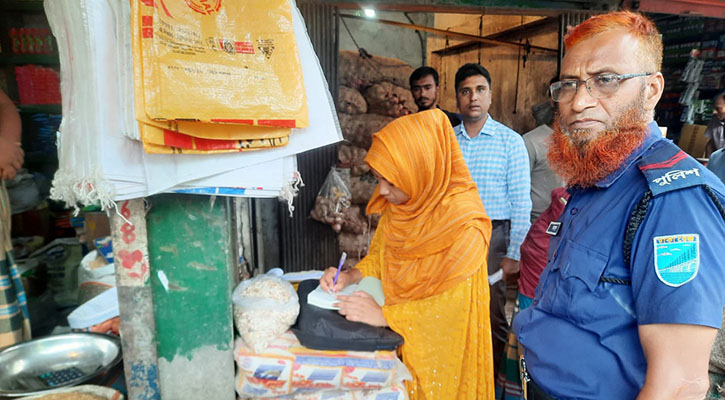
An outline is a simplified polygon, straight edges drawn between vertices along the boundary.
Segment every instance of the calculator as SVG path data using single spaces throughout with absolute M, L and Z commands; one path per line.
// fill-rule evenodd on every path
M 86 375 L 82 370 L 76 367 L 70 367 L 59 370 L 43 373 L 37 377 L 44 382 L 47 387 L 53 387 L 60 386 L 71 381 L 73 381 Z

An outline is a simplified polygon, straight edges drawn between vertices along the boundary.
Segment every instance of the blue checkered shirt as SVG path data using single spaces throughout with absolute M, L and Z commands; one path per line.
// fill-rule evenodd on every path
M 454 129 L 463 155 L 488 215 L 493 220 L 511 220 L 510 242 L 507 251 L 507 257 L 516 260 L 520 260 L 520 247 L 530 227 L 530 214 L 532 207 L 530 192 L 530 171 L 528 155 L 523 139 L 519 134 L 502 124 L 492 119 L 489 115 L 481 131 L 472 139 L 466 131 L 463 122 Z

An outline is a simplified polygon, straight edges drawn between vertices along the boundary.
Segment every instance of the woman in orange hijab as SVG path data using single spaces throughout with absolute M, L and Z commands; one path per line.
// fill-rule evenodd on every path
M 340 311 L 348 320 L 389 327 L 405 339 L 400 355 L 414 378 L 408 385 L 410 399 L 494 399 L 491 337 L 486 259 L 491 231 L 491 221 L 485 212 L 475 185 L 466 166 L 452 129 L 445 114 L 435 109 L 396 119 L 374 135 L 366 160 L 379 183 L 367 207 L 367 214 L 383 214 L 368 254 L 355 268 L 340 274 L 337 284 L 332 286 L 336 268 L 328 268 L 321 279 L 322 289 L 338 291 L 368 275 L 381 279 L 386 304 L 381 307 L 367 294 L 358 292 L 351 296 L 340 296 Z

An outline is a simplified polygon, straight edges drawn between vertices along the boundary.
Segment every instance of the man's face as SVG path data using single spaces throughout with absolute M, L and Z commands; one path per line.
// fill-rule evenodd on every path
M 715 101 L 715 102 L 713 106 L 713 115 L 721 121 L 725 121 L 725 98 L 721 97 Z
M 428 110 L 435 106 L 439 92 L 439 86 L 436 85 L 432 75 L 427 75 L 420 79 L 413 82 L 413 86 L 411 88 L 413 98 L 420 111 Z
M 457 104 L 459 110 L 462 115 L 464 120 L 469 121 L 476 121 L 485 118 L 488 113 L 491 103 L 491 93 L 490 86 L 487 79 L 481 75 L 475 75 L 469 77 L 460 83 L 456 92 Z
M 582 83 L 574 96 L 566 102 L 557 102 L 560 115 L 559 123 L 563 132 L 570 136 L 571 140 L 582 147 L 606 130 L 613 128 L 625 113 L 631 112 L 633 106 L 641 108 L 641 113 L 645 114 L 657 103 L 645 102 L 644 82 L 653 77 L 639 77 L 620 81 L 618 90 L 613 94 L 606 97 L 593 98 Z M 603 73 L 624 74 L 651 72 L 658 71 L 644 71 L 640 59 L 635 51 L 639 46 L 638 40 L 623 30 L 616 30 L 596 35 L 580 42 L 568 49 L 562 63 L 561 80 L 571 79 L 584 80 Z

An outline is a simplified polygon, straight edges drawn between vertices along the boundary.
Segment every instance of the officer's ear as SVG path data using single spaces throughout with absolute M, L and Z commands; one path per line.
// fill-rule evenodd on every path
M 645 99 L 644 106 L 647 111 L 654 111 L 655 108 L 663 93 L 664 87 L 664 80 L 663 76 L 661 72 L 657 72 L 653 74 L 645 77 Z

